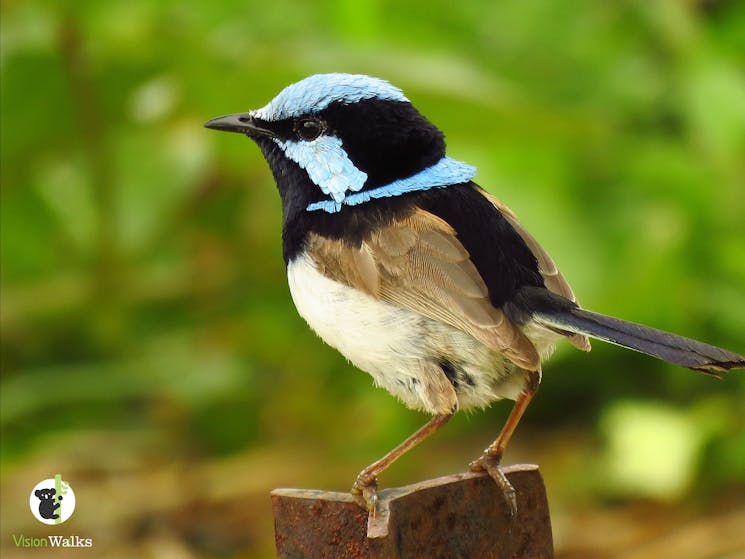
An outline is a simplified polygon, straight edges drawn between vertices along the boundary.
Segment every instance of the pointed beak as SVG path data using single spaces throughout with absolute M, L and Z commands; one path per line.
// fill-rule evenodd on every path
M 250 137 L 264 136 L 273 137 L 278 137 L 273 131 L 261 126 L 257 120 L 248 113 L 236 113 L 215 118 L 210 120 L 203 125 L 207 128 L 222 131 L 246 134 Z

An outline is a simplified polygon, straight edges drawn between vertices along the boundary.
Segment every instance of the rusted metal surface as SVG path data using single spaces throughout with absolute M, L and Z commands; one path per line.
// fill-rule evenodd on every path
M 310 559 L 319 558 L 367 559 L 470 558 L 493 559 L 548 559 L 554 557 L 549 513 L 544 484 L 536 465 L 516 465 L 504 468 L 505 474 L 517 491 L 518 512 L 515 518 L 510 517 L 508 507 L 496 484 L 484 473 L 455 474 L 399 488 L 380 490 L 379 505 L 375 515 L 369 514 L 360 507 L 350 494 L 309 490 L 277 489 L 272 492 L 277 550 L 279 559 Z

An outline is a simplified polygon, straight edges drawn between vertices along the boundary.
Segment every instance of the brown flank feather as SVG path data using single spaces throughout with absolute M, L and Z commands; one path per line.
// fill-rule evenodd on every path
M 362 291 L 382 301 L 408 309 L 434 320 L 446 323 L 471 335 L 489 347 L 502 352 L 519 367 L 530 370 L 540 370 L 540 356 L 523 331 L 490 303 L 486 285 L 451 227 L 445 221 L 419 208 L 414 213 L 375 232 L 357 248 L 343 242 L 311 234 L 308 243 L 308 251 L 320 271 L 329 278 Z

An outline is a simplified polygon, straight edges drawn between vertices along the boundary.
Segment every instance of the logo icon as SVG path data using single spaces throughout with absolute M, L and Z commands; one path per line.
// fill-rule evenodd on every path
M 76 502 L 74 493 L 69 484 L 62 479 L 61 475 L 57 474 L 54 478 L 46 479 L 38 483 L 32 490 L 29 499 L 29 506 L 36 519 L 45 524 L 51 525 L 60 524 L 69 519 L 74 511 Z

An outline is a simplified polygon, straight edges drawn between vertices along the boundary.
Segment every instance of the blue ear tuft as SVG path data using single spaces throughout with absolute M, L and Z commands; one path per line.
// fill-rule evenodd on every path
M 362 189 L 367 179 L 367 174 L 357 168 L 347 155 L 340 139 L 334 136 L 322 136 L 310 142 L 294 141 L 275 141 L 280 147 L 288 158 L 294 161 L 307 172 L 309 177 L 321 190 L 325 194 L 332 197 L 336 201 L 341 202 L 349 192 L 355 192 Z
M 337 73 L 314 75 L 286 87 L 271 101 L 265 106 L 251 112 L 252 116 L 267 121 L 276 121 L 319 112 L 335 102 L 350 104 L 366 99 L 375 99 L 404 102 L 408 102 L 402 91 L 385 80 L 364 75 Z

